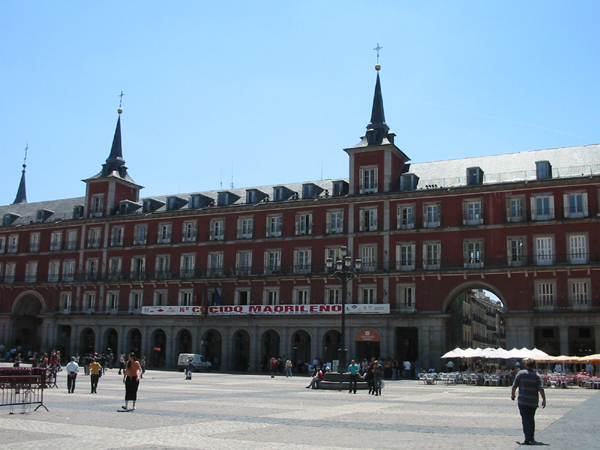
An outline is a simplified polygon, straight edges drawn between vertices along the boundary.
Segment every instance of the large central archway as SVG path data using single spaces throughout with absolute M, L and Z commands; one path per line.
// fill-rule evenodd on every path
M 14 348 L 20 346 L 22 354 L 26 354 L 30 351 L 41 351 L 39 347 L 41 343 L 40 328 L 43 322 L 43 317 L 45 310 L 45 304 L 41 296 L 37 292 L 29 291 L 20 295 L 15 301 L 13 307 L 12 324 Z

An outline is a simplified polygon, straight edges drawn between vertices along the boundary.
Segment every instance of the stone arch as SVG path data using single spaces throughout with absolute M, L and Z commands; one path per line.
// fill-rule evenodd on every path
M 79 355 L 82 357 L 89 354 L 94 354 L 96 350 L 95 348 L 96 332 L 92 327 L 84 327 L 81 331 L 79 337 Z
M 154 367 L 164 367 L 167 363 L 167 339 L 168 341 L 167 333 L 161 328 L 156 328 L 151 335 L 151 341 L 152 349 L 150 359 L 150 364 Z
M 22 293 L 14 300 L 12 310 L 12 315 L 34 315 L 39 316 L 45 314 L 46 308 L 46 304 L 44 299 L 38 292 L 31 290 Z M 36 304 L 35 300 L 40 303 Z
M 193 343 L 193 334 L 190 330 L 186 328 L 182 328 L 177 332 L 176 339 L 176 351 L 179 355 L 179 353 L 195 353 L 195 349 Z
M 450 308 L 452 303 L 456 298 L 459 295 L 470 290 L 477 289 L 483 289 L 491 292 L 499 298 L 503 305 L 506 311 L 508 311 L 508 306 L 505 298 L 501 291 L 496 287 L 485 282 L 481 281 L 468 281 L 457 286 L 448 293 L 444 300 L 442 308 L 442 313 L 448 312 L 449 308 Z
M 204 332 L 202 340 L 202 349 L 203 355 L 207 360 L 211 362 L 213 370 L 219 370 L 222 360 L 222 336 L 221 332 L 215 329 L 210 329 Z
M 322 341 L 322 353 L 320 357 L 323 363 L 331 362 L 339 359 L 339 351 L 341 344 L 341 332 L 336 329 L 329 329 L 323 334 Z M 346 342 L 346 347 L 348 346 L 348 342 Z
M 260 340 L 261 344 L 260 351 L 260 360 L 261 370 L 266 371 L 269 369 L 268 363 L 271 357 L 276 357 L 281 356 L 280 350 L 281 348 L 281 338 L 279 332 L 273 329 L 269 329 L 263 332 Z
M 142 346 L 142 342 L 143 336 L 141 330 L 137 328 L 132 328 L 127 332 L 126 347 L 118 353 L 125 354 L 125 358 L 130 352 L 134 352 L 139 359 L 141 356 Z
M 231 367 L 237 371 L 248 371 L 250 363 L 250 355 L 251 335 L 246 329 L 238 329 L 233 333 L 231 341 L 232 345 L 232 352 Z
M 117 355 L 120 350 L 118 346 L 119 338 L 119 334 L 117 330 L 113 327 L 109 327 L 105 330 L 104 330 L 102 342 L 102 347 L 104 347 L 100 350 L 104 353 L 108 354 L 109 348 L 113 355 Z
M 291 357 L 293 366 L 296 373 L 301 373 L 306 372 L 307 364 L 311 364 L 311 354 L 312 336 L 307 330 L 299 329 L 292 333 L 290 342 L 292 350 L 292 354 Z
M 41 351 L 41 327 L 46 309 L 46 305 L 42 296 L 34 291 L 30 290 L 22 293 L 13 301 L 11 322 L 12 328 L 12 339 L 15 347 L 20 347 L 23 354 L 27 354 L 30 351 Z

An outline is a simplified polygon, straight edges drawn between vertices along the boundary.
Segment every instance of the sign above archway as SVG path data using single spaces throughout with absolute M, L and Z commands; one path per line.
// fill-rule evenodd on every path
M 380 337 L 378 333 L 376 331 L 368 329 L 365 329 L 358 333 L 357 337 L 356 338 L 356 342 L 380 342 Z

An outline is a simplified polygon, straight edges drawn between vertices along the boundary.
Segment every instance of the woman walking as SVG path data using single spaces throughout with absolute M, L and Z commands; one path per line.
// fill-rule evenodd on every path
M 136 409 L 136 404 L 137 394 L 141 372 L 141 368 L 140 364 L 137 360 L 135 355 L 132 351 L 129 355 L 124 371 L 124 376 L 123 381 L 125 385 L 125 405 L 121 407 L 127 411 L 128 409 L 128 402 L 132 400 L 132 410 Z

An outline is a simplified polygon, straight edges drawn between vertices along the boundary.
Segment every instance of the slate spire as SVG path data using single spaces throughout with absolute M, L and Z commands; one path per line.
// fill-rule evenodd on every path
M 387 136 L 389 129 L 385 121 L 383 102 L 381 88 L 379 73 L 380 67 L 379 65 L 376 66 L 377 74 L 376 83 L 371 118 L 370 122 L 367 126 L 367 133 L 368 145 L 380 145 L 383 139 Z
M 17 194 L 13 203 L 11 204 L 16 204 L 27 203 L 25 174 L 26 172 L 26 162 L 27 156 L 28 146 L 26 146 L 25 153 L 25 158 L 24 160 L 22 174 Z
M 116 127 L 110 154 L 103 166 L 101 177 L 106 177 L 116 171 L 122 179 L 127 175 L 127 169 L 122 154 L 121 129 L 120 120 L 122 109 L 118 109 L 119 115 Z

